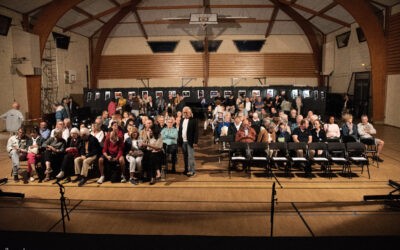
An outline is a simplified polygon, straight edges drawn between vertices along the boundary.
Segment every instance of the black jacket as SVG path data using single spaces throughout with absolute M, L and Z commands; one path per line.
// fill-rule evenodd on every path
M 84 140 L 80 141 L 82 142 L 82 145 L 80 149 L 80 155 L 86 156 L 87 158 L 95 155 L 97 156 L 101 154 L 102 150 L 102 149 L 99 142 L 96 137 L 92 136 L 94 135 L 89 135 L 88 140 L 88 152 L 86 155 L 85 148 L 85 142 Z
M 194 117 L 189 118 L 189 119 L 187 131 L 187 137 L 188 143 L 192 148 L 193 146 L 193 144 L 197 144 L 198 140 L 198 130 L 197 121 Z M 180 125 L 178 135 L 178 141 L 181 145 L 183 142 L 182 136 L 183 122 L 186 119 L 182 119 L 180 123 Z

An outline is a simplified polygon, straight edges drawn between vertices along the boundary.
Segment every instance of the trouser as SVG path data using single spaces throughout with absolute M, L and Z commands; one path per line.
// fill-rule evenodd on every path
M 12 164 L 12 175 L 18 175 L 19 165 L 20 167 L 20 161 L 22 160 L 26 160 L 26 153 L 18 152 L 17 150 L 13 149 L 9 152 L 9 157 L 11 158 Z
M 214 124 L 212 120 L 213 119 L 206 119 L 204 123 L 204 130 L 207 130 L 207 128 L 210 124 L 212 128 L 213 131 L 214 129 Z
M 150 160 L 149 165 L 149 170 L 148 172 L 149 176 L 147 177 L 151 178 L 155 178 L 157 173 L 157 170 L 161 170 L 161 166 L 162 158 L 163 153 L 161 152 L 151 152 Z
M 96 160 L 97 156 L 95 155 L 85 159 L 84 160 L 82 156 L 80 156 L 74 159 L 74 162 L 75 174 L 80 175 L 86 177 L 88 176 L 88 172 L 92 163 Z
M 171 155 L 172 170 L 174 171 L 175 170 L 175 166 L 177 161 L 177 144 L 168 145 L 164 144 L 165 160 L 165 165 L 167 170 L 168 168 L 168 156 Z
M 28 170 L 27 168 L 28 173 L 31 173 L 34 169 L 31 167 L 33 166 L 31 165 L 36 166 L 36 164 L 40 159 L 41 155 L 40 154 L 28 153 L 27 156 Z
M 141 156 L 133 157 L 135 156 L 127 155 L 126 158 L 129 163 L 129 169 L 130 173 L 135 173 L 136 171 L 141 172 L 142 172 L 142 161 L 143 157 Z
M 188 142 L 183 142 L 182 147 L 183 152 L 184 156 L 185 172 L 190 172 L 195 173 L 195 166 L 194 151 L 193 147 L 188 144 Z
M 72 167 L 74 164 L 74 155 L 70 154 L 66 153 L 68 154 L 65 154 L 61 164 L 60 171 L 63 171 L 67 177 L 68 176 L 71 175 L 73 171 L 72 172 Z

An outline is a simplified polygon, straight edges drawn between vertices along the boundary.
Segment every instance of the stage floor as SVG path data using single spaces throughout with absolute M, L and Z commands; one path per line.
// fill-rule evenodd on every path
M 276 179 L 268 177 L 259 169 L 254 169 L 250 179 L 245 172 L 233 172 L 230 179 L 227 169 L 227 160 L 225 156 L 219 163 L 218 146 L 213 144 L 209 136 L 202 136 L 196 152 L 197 176 L 189 178 L 179 174 L 169 174 L 166 181 L 151 186 L 147 183 L 137 185 L 106 182 L 99 186 L 94 179 L 83 187 L 70 183 L 65 185 L 65 196 L 70 218 L 65 224 L 67 233 L 89 234 L 146 235 L 234 236 L 269 237 L 271 233 L 271 188 L 274 181 L 276 185 L 276 197 L 278 201 L 275 207 L 273 237 L 339 237 L 400 236 L 400 210 L 399 203 L 379 201 L 363 201 L 364 195 L 386 195 L 394 189 L 388 185 L 389 179 L 400 183 L 400 129 L 388 126 L 376 125 L 379 137 L 386 141 L 382 157 L 385 161 L 377 167 L 370 165 L 371 180 L 365 171 L 361 174 L 360 169 L 354 168 L 351 179 L 336 172 L 331 178 L 315 172 L 313 179 L 305 178 L 301 172 L 295 173 L 290 178 L 278 173 Z M 62 232 L 59 187 L 51 183 L 15 183 L 10 176 L 11 164 L 5 149 L 8 134 L 3 132 L 0 136 L 0 177 L 9 177 L 8 183 L 0 186 L 1 191 L 25 193 L 25 199 L 0 197 L 0 231 Z M 183 155 L 179 155 L 180 167 Z

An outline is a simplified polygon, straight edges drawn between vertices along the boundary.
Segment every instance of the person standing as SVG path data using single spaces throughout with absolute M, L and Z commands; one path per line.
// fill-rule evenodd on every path
M 162 129 L 161 133 L 163 140 L 163 145 L 166 156 L 165 164 L 168 166 L 168 155 L 172 155 L 171 156 L 172 167 L 171 172 L 174 173 L 176 172 L 177 152 L 177 148 L 178 130 L 174 127 L 173 126 L 174 122 L 175 122 L 173 117 L 170 117 L 167 121 L 167 127 Z M 165 168 L 168 170 L 168 167 Z
M 196 175 L 195 169 L 194 146 L 197 145 L 198 139 L 198 133 L 197 120 L 193 116 L 192 110 L 186 105 L 182 110 L 183 118 L 180 122 L 178 137 L 181 144 L 184 155 L 184 162 L 185 168 L 184 172 L 188 177 L 192 177 Z
M 12 107 L 10 110 L 0 116 L 1 119 L 5 119 L 6 121 L 6 130 L 11 133 L 15 134 L 22 125 L 23 121 L 24 121 L 24 117 L 20 110 L 20 106 L 18 102 L 13 102 Z

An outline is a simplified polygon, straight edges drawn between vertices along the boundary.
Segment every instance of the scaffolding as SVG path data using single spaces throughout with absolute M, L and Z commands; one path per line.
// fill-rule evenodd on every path
M 59 71 L 58 69 L 57 50 L 56 45 L 54 40 L 50 39 L 46 42 L 46 46 L 44 50 L 42 61 L 42 73 L 43 71 L 42 78 L 41 96 L 42 104 L 41 102 L 42 107 L 41 108 L 42 114 L 51 113 L 53 112 L 53 104 L 57 102 L 58 98 L 58 94 L 59 82 L 58 75 Z

